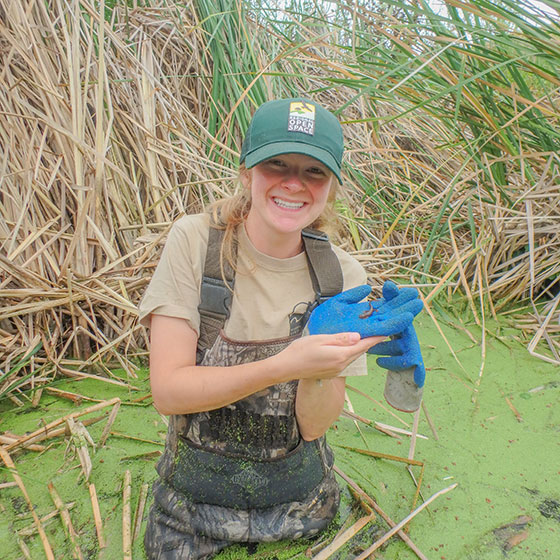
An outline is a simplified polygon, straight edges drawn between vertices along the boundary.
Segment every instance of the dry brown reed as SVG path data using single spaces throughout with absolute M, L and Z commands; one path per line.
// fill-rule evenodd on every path
M 107 18 L 103 12 L 104 3 L 91 0 L 0 1 L 0 257 L 0 397 L 7 395 L 19 402 L 25 389 L 34 389 L 60 375 L 94 375 L 115 382 L 110 369 L 120 366 L 131 379 L 147 346 L 146 331 L 138 324 L 136 306 L 154 269 L 169 227 L 180 214 L 200 211 L 210 202 L 235 190 L 235 158 L 242 132 L 235 108 L 253 109 L 257 101 L 247 89 L 239 99 L 217 99 L 212 90 L 213 70 L 209 37 L 192 4 L 161 1 L 144 8 L 115 7 Z M 480 313 L 480 293 L 495 312 L 521 298 L 542 292 L 559 271 L 559 155 L 547 153 L 524 154 L 542 172 L 536 183 L 523 176 L 523 162 L 507 161 L 510 173 L 506 190 L 513 204 L 507 208 L 487 199 L 480 185 L 487 179 L 460 148 L 440 146 L 448 130 L 426 111 L 376 128 L 372 119 L 393 114 L 389 103 L 370 104 L 363 96 L 341 112 L 348 147 L 346 183 L 339 200 L 340 230 L 335 239 L 363 263 L 374 282 L 390 277 L 440 290 L 467 290 L 475 315 Z M 260 80 L 269 97 L 284 92 L 283 82 L 335 109 L 355 94 L 343 84 L 333 89 L 331 79 L 355 76 L 350 53 L 333 52 L 326 29 L 298 27 L 301 41 L 296 45 L 254 21 L 245 21 L 246 35 L 254 38 L 254 57 L 261 68 L 252 81 Z M 428 236 L 443 203 L 455 209 L 452 220 L 453 242 L 438 241 L 437 251 L 420 277 L 415 265 L 425 257 Z M 547 311 L 537 311 L 517 325 L 531 336 L 537 332 Z M 560 326 L 549 320 L 545 335 L 557 361 Z M 220 112 L 223 124 L 216 132 L 209 128 L 210 112 Z M 267 75 L 273 63 L 285 77 Z

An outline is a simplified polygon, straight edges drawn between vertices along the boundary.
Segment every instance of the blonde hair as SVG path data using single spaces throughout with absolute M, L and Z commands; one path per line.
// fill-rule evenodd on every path
M 242 163 L 239 169 L 238 181 L 241 186 L 234 195 L 214 202 L 208 208 L 211 218 L 211 226 L 224 230 L 224 235 L 220 255 L 220 262 L 223 276 L 223 266 L 225 261 L 236 271 L 236 239 L 235 234 L 237 227 L 245 221 L 251 208 L 251 195 L 250 184 L 242 185 L 241 176 L 249 172 Z M 336 217 L 335 202 L 339 183 L 333 173 L 330 190 L 325 207 L 319 217 L 307 227 L 323 231 L 328 234 L 336 232 Z

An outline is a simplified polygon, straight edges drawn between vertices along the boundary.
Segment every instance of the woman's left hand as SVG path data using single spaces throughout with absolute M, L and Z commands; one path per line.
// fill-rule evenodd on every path
M 361 338 L 358 332 L 344 332 L 342 333 L 305 336 L 295 340 L 277 355 L 269 358 L 274 367 L 284 372 L 282 376 L 288 379 L 316 379 L 336 377 L 353 361 L 371 347 L 385 340 L 388 337 L 380 336 Z

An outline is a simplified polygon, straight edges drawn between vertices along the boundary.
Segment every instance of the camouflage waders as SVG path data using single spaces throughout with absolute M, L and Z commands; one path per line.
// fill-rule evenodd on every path
M 156 468 L 160 477 L 153 485 L 154 503 L 150 511 L 144 542 L 148 560 L 207 560 L 232 543 L 263 542 L 312 536 L 324 529 L 336 514 L 339 502 L 339 488 L 332 470 L 334 458 L 323 437 L 308 443 L 300 437 L 295 414 L 296 381 L 275 385 L 217 410 L 170 417 L 165 450 Z M 201 294 L 201 332 L 197 364 L 205 366 L 230 366 L 262 360 L 278 353 L 300 335 L 304 321 L 290 319 L 292 337 L 265 341 L 238 342 L 227 338 L 219 329 L 229 314 L 228 289 L 220 278 L 215 251 L 219 244 L 219 231 L 211 228 Z M 329 284 L 335 294 L 342 289 L 341 280 L 331 281 L 336 267 L 331 258 L 319 257 L 319 265 L 315 264 L 319 249 L 306 247 L 318 300 L 334 293 L 320 289 L 320 280 L 328 275 L 317 269 L 329 268 Z M 325 252 L 325 238 L 313 236 L 311 242 Z M 233 276 L 230 269 L 227 281 L 233 287 Z
M 235 542 L 261 542 L 314 535 L 326 527 L 336 513 L 339 501 L 339 488 L 332 471 L 333 456 L 323 437 L 309 443 L 300 438 L 295 417 L 295 397 L 297 385 L 296 381 L 275 385 L 221 409 L 193 414 L 171 416 L 165 450 L 157 466 L 160 479 L 153 486 L 154 499 L 145 539 L 146 551 L 149 559 L 168 560 L 209 558 L 224 547 Z M 282 350 L 292 339 L 241 343 L 226 339 L 222 334 L 200 365 L 235 365 L 264 359 Z

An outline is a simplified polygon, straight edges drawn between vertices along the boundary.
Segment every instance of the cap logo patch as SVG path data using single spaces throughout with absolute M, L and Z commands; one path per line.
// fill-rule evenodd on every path
M 297 102 L 291 102 L 288 124 L 288 132 L 301 132 L 310 135 L 314 135 L 315 115 L 315 106 L 304 102 L 299 101 Z

